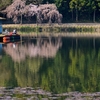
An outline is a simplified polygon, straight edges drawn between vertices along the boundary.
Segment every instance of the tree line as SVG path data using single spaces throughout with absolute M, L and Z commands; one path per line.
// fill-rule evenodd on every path
M 45 4 L 50 3 L 48 4 L 54 3 L 57 7 L 57 8 L 59 11 L 63 16 L 63 22 L 94 22 L 98 21 L 99 23 L 100 18 L 99 11 L 100 13 L 99 9 L 100 11 L 100 0 L 23 0 L 21 1 L 25 1 L 27 6 L 29 4 L 31 3 L 36 5 Z M 3 10 L 15 0 L 7 0 L 5 4 L 5 0 L 1 0 L 0 6 L 0 10 Z

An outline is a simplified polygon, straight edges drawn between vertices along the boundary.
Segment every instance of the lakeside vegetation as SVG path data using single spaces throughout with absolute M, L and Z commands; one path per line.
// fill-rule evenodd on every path
M 92 23 L 88 24 L 89 23 L 84 24 L 76 23 L 68 24 L 70 23 L 65 24 L 61 24 L 61 21 L 64 22 L 85 22 L 86 20 L 90 22 L 94 22 L 97 21 L 99 22 L 99 11 L 100 1 L 96 0 L 95 2 L 90 0 L 89 1 L 83 0 L 84 1 L 78 0 L 59 0 L 37 0 L 13 0 L 15 1 L 10 0 L 9 3 L 4 5 L 6 5 L 6 6 L 3 10 L 1 6 L 0 5 L 1 12 L 5 14 L 7 18 L 8 19 L 12 20 L 15 25 L 13 24 L 7 24 L 5 21 L 6 25 L 3 25 L 3 28 L 5 31 L 6 27 L 10 31 L 15 28 L 17 29 L 19 33 L 23 33 L 23 34 L 35 32 L 37 33 L 40 32 L 50 32 L 54 33 L 67 32 L 71 33 L 74 32 L 86 32 L 94 33 L 95 35 L 96 31 L 98 34 L 100 31 L 100 27 L 99 23 Z M 64 4 L 68 5 L 67 6 L 67 9 L 66 7 Z M 35 20 L 35 22 L 33 21 Z M 52 3 L 54 4 L 51 4 Z M 34 25 L 33 23 L 34 22 Z M 32 24 L 29 24 L 30 23 Z M 54 24 L 55 23 L 57 24 Z
M 53 3 L 56 4 L 57 7 L 59 12 L 63 15 L 63 22 L 97 22 L 95 21 L 99 22 L 100 20 L 100 13 L 99 15 L 100 9 L 99 11 L 100 7 L 100 1 L 98 0 L 23 0 L 21 1 L 26 1 L 26 5 L 30 4 L 31 3 L 37 5 L 49 3 L 49 4 Z M 2 3 L 0 3 L 0 9 L 1 11 L 5 9 L 8 5 L 12 5 L 10 4 L 14 1 L 13 0 L 9 0 L 5 1 L 6 0 L 1 0 Z
M 33 34 L 32 33 L 38 34 L 36 33 L 41 33 L 42 35 L 42 33 L 44 34 L 47 33 L 45 34 L 50 33 L 53 35 L 54 35 L 53 33 L 57 34 L 61 33 L 65 33 L 63 34 L 68 35 L 68 33 L 76 33 L 74 34 L 81 33 L 79 34 L 83 33 L 88 34 L 86 33 L 91 33 L 95 35 L 96 34 L 100 32 L 100 25 L 98 24 L 92 24 L 94 23 L 90 24 L 89 23 L 87 24 L 81 24 L 83 23 L 79 24 L 73 23 L 75 24 L 66 23 L 68 24 L 62 24 L 60 25 L 56 24 L 52 24 L 52 26 L 49 26 L 49 24 L 38 24 L 40 25 L 34 24 L 21 24 L 23 25 L 17 24 L 8 24 L 10 25 L 6 24 L 3 24 L 3 30 L 8 29 L 8 31 L 11 31 L 16 28 L 19 34 L 23 34 L 23 35 L 27 33 L 29 34 L 29 33 Z

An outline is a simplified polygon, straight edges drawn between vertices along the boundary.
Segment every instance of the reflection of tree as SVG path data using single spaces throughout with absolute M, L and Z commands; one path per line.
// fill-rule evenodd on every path
M 0 86 L 4 86 L 5 87 L 9 86 L 14 87 L 12 86 L 17 86 L 17 85 L 14 73 L 13 63 L 9 56 L 5 55 L 3 55 L 2 59 L 0 61 Z
M 38 58 L 29 59 L 31 58 L 29 58 L 24 61 L 20 63 L 13 63 L 13 62 L 10 57 L 11 56 L 5 55 L 4 54 L 1 60 L 0 58 L 0 87 L 4 86 L 5 87 L 10 87 L 8 86 L 13 87 L 13 86 L 15 87 L 19 86 L 23 87 L 26 86 L 24 87 L 29 86 L 35 86 L 33 87 L 37 86 L 38 82 L 38 75 L 37 73 L 41 64 L 42 64 L 42 59 Z
M 28 43 L 28 45 L 26 44 L 20 45 L 16 45 L 16 48 L 14 48 L 10 45 L 12 44 L 7 44 L 9 45 L 5 46 L 4 47 L 5 52 L 11 56 L 14 61 L 16 61 L 20 62 L 21 60 L 25 60 L 25 59 L 27 56 L 32 57 L 37 57 L 37 56 L 49 58 L 50 57 L 54 57 L 56 55 L 57 51 L 61 45 L 61 43 L 60 39 L 55 40 L 55 42 L 52 42 L 51 38 L 50 40 L 49 38 L 49 42 L 47 38 L 47 40 L 39 39 L 37 39 L 37 44 L 32 43 Z
M 46 60 L 42 66 L 42 70 L 40 67 L 40 71 L 41 81 L 40 83 L 41 87 L 49 91 L 51 91 L 55 93 L 61 93 L 65 90 L 66 92 L 66 88 L 64 84 L 66 83 L 65 77 L 66 78 L 67 78 L 66 73 L 66 66 L 67 68 L 66 63 L 68 62 L 65 62 L 61 54 L 59 53 L 61 52 L 59 52 L 54 59 L 48 59 L 51 61 Z
M 86 42 L 87 47 L 83 46 L 82 45 L 86 44 L 81 44 L 81 47 L 76 48 L 78 49 L 72 48 L 69 44 L 68 46 L 68 50 L 67 48 L 66 52 L 63 46 L 63 50 L 59 51 L 54 59 L 50 59 L 45 61 L 42 65 L 39 71 L 40 71 L 41 80 L 40 85 L 41 83 L 41 87 L 45 88 L 45 89 L 50 91 L 59 93 L 60 92 L 73 91 L 90 92 L 100 91 L 100 77 L 99 79 L 100 73 L 100 66 L 99 61 L 100 63 L 100 58 L 99 54 L 100 50 L 98 50 L 98 52 L 89 46 L 91 44 Z M 62 51 L 66 53 L 63 54 Z M 65 55 L 68 54 L 69 52 L 69 55 Z M 67 60 L 68 59 L 70 60 Z
M 100 73 L 100 47 L 97 48 L 95 45 L 95 49 L 89 44 L 92 44 L 84 41 L 82 44 L 81 40 L 78 44 L 77 49 L 75 49 L 76 47 L 73 41 L 73 48 L 70 44 L 71 42 L 64 40 L 65 44 L 63 42 L 62 48 L 58 50 L 58 51 L 54 57 L 51 57 L 51 56 L 47 59 L 43 59 L 44 55 L 41 57 L 38 55 L 26 54 L 26 51 L 24 51 L 25 46 L 28 52 L 28 47 L 33 45 L 33 42 L 34 42 L 34 47 L 42 48 L 43 46 L 48 47 L 47 45 L 49 44 L 50 46 L 50 41 L 46 39 L 45 40 L 39 39 L 37 42 L 31 41 L 27 45 L 26 43 L 22 45 L 16 46 L 16 48 L 11 48 L 11 45 L 7 47 L 5 45 L 4 50 L 9 48 L 10 46 L 11 50 L 13 49 L 19 53 L 21 51 L 18 49 L 15 49 L 21 47 L 21 50 L 23 50 L 23 55 L 25 52 L 25 58 L 19 63 L 13 63 L 10 56 L 4 55 L 2 59 L 0 59 L 0 85 L 4 86 L 13 85 L 13 84 L 23 87 L 27 86 L 31 86 L 35 87 L 39 86 L 45 90 L 47 90 L 51 92 L 59 93 L 63 93 L 69 91 L 91 92 L 100 91 L 100 77 L 99 79 Z M 57 39 L 57 43 L 54 39 L 52 39 L 51 44 L 57 48 L 58 41 Z M 81 47 L 80 45 L 81 42 Z M 86 46 L 85 44 L 86 42 Z
M 100 70 L 99 66 L 100 67 L 99 65 L 97 65 L 99 59 L 95 57 L 99 56 L 100 55 L 95 53 L 97 52 L 94 50 L 90 51 L 92 50 L 87 51 L 89 50 L 86 51 L 85 49 L 78 49 L 77 54 L 77 56 L 75 52 L 73 52 L 75 51 L 71 49 L 70 52 L 70 58 L 71 62 L 69 66 L 68 72 L 70 77 L 70 81 L 69 79 L 70 82 L 69 87 L 73 87 L 72 86 L 74 87 L 72 88 L 70 88 L 72 92 L 73 89 L 74 88 L 74 90 L 82 91 L 89 92 L 87 91 L 92 92 L 97 91 L 98 87 L 100 89 L 98 82 L 99 83 L 100 83 L 99 78 L 100 80 L 99 76 Z
M 42 64 L 42 60 L 39 58 L 32 58 L 34 59 L 30 58 L 32 59 L 29 58 L 19 64 L 16 64 L 18 65 L 14 67 L 15 69 L 15 75 L 17 80 L 18 86 L 24 87 L 29 86 L 35 86 L 33 87 L 37 86 L 38 82 L 38 74 L 37 73 L 39 69 L 41 64 Z
M 5 52 L 10 55 L 13 60 L 17 62 L 21 62 L 19 63 L 15 63 L 14 66 L 15 72 L 14 70 L 15 74 L 15 78 L 16 76 L 18 86 L 24 87 L 25 86 L 37 86 L 39 81 L 38 70 L 39 70 L 41 65 L 42 65 L 43 61 L 41 57 L 45 57 L 47 58 L 51 57 L 50 58 L 55 56 L 57 51 L 61 45 L 61 43 L 60 39 L 54 40 L 56 39 L 41 39 L 41 38 L 36 40 L 36 43 L 32 42 L 28 43 L 24 43 L 21 45 L 16 44 L 15 48 L 14 49 L 12 44 L 8 44 L 4 46 L 3 47 Z

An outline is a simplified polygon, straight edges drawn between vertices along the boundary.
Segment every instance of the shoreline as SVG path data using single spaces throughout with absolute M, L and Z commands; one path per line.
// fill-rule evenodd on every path
M 49 91 L 47 91 L 39 87 L 35 89 L 36 88 L 30 87 L 14 87 L 16 88 L 8 87 L 9 88 L 5 87 L 0 87 L 0 95 L 1 93 L 0 99 L 5 100 L 20 100 L 18 99 L 22 100 L 20 99 L 25 100 L 23 99 L 27 100 L 27 99 L 31 100 L 29 99 L 34 100 L 40 100 L 39 96 L 40 97 L 41 97 L 42 100 L 49 100 L 47 99 L 52 100 L 56 100 L 54 99 L 59 100 L 57 99 L 62 100 L 62 98 L 65 100 L 80 100 L 78 99 L 83 100 L 100 100 L 100 92 L 88 92 L 72 91 L 69 92 L 65 91 L 67 92 L 57 93 L 53 93 Z
M 16 28 L 18 29 L 18 33 L 23 36 L 30 36 L 28 37 L 33 36 L 56 36 L 56 37 L 60 36 L 64 37 L 62 36 L 67 37 L 100 37 L 100 23 L 65 23 L 60 25 L 56 24 L 52 24 L 51 26 L 48 24 L 37 24 L 39 25 L 35 24 L 4 24 L 2 25 L 3 29 L 6 29 L 7 28 L 11 30 L 12 29 Z M 22 31 L 22 32 L 20 31 L 21 29 Z M 36 31 L 33 31 L 34 30 Z M 73 32 L 74 31 L 76 32 Z
M 43 27 L 50 26 L 48 27 L 55 26 L 60 26 L 58 27 L 65 26 L 87 26 L 91 27 L 92 26 L 96 27 L 99 26 L 100 28 L 100 23 L 62 23 L 60 24 L 54 23 L 50 25 L 45 23 L 41 24 L 2 24 L 2 26 L 4 26 L 5 28 L 5 26 L 9 27 L 10 26 L 14 27 L 23 26 L 35 26 L 33 27 L 37 26 L 41 26 Z
M 98 33 L 27 33 L 29 34 L 18 33 L 24 38 L 35 38 L 39 37 L 43 38 L 56 37 L 61 37 L 74 38 L 100 38 L 100 34 Z

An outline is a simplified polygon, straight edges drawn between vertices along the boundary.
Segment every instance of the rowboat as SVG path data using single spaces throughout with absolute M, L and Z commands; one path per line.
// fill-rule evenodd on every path
M 8 34 L 10 35 L 5 35 L 1 34 L 0 37 L 0 42 L 9 42 L 13 41 L 20 40 L 20 35 L 16 34 L 11 34 L 13 35 Z

